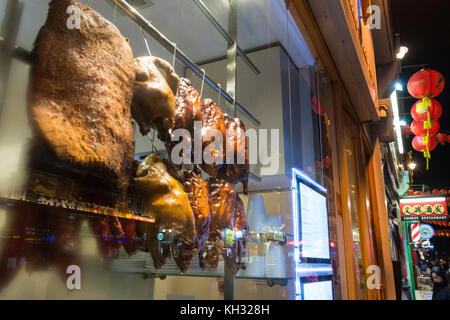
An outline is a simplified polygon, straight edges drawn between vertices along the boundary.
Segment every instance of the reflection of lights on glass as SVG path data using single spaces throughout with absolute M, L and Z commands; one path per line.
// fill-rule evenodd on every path
M 399 82 L 398 81 L 395 85 L 395 89 L 398 91 L 403 91 L 403 87 L 401 83 Z
M 400 126 L 406 126 L 407 125 L 406 121 L 402 120 L 399 122 Z
M 415 170 L 416 166 L 417 166 L 416 163 L 411 162 L 411 163 L 408 164 L 408 168 L 411 170 Z
M 404 46 L 401 46 L 399 49 L 399 50 L 396 56 L 398 60 L 399 59 L 403 59 L 408 52 L 409 51 L 408 47 Z
M 331 240 L 330 245 L 333 249 L 335 247 L 335 243 L 332 241 Z

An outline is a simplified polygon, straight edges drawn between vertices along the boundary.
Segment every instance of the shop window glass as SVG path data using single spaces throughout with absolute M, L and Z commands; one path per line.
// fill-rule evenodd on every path
M 27 113 L 26 96 L 30 64 L 14 59 L 7 83 L 6 93 L 0 99 L 3 106 L 0 121 L 0 183 L 2 195 L 8 194 L 0 203 L 0 235 L 9 241 L 0 244 L 0 285 L 0 298 L 61 299 L 77 298 L 86 299 L 168 299 L 186 297 L 198 299 L 220 299 L 224 297 L 222 282 L 225 261 L 221 255 L 217 270 L 208 267 L 203 273 L 197 256 L 191 266 L 195 272 L 182 275 L 172 258 L 157 276 L 144 280 L 140 272 L 155 275 L 151 255 L 142 243 L 148 241 L 147 222 L 136 221 L 138 252 L 130 257 L 127 239 L 117 238 L 117 221 L 124 228 L 134 228 L 129 219 L 130 215 L 142 209 L 142 201 L 133 198 L 127 205 L 114 203 L 95 183 L 85 190 L 79 187 L 85 176 L 55 177 L 39 171 L 29 172 L 27 152 L 33 133 Z M 236 100 L 262 123 L 259 127 L 243 113 L 229 104 L 179 60 L 175 59 L 174 68 L 179 76 L 188 78 L 203 98 L 211 98 L 226 112 L 241 119 L 247 129 L 279 129 L 279 149 L 268 149 L 268 155 L 274 153 L 279 162 L 278 170 L 265 176 L 289 176 L 292 168 L 302 169 L 314 180 L 328 188 L 330 197 L 334 194 L 330 167 L 322 168 L 331 156 L 328 123 L 332 117 L 331 92 L 319 89 L 317 66 L 292 17 L 287 14 L 283 0 L 238 1 L 238 44 L 261 71 L 257 76 L 238 56 L 236 68 Z M 293 221 L 290 191 L 276 189 L 275 184 L 263 186 L 255 179 L 250 182 L 252 187 L 261 187 L 247 196 L 236 186 L 248 215 L 264 213 L 266 218 L 259 236 L 253 234 L 244 258 L 255 263 L 237 273 L 236 294 L 237 299 L 295 299 Z M 147 0 L 137 10 L 182 51 L 204 70 L 207 75 L 225 90 L 227 85 L 227 42 L 214 28 L 202 12 L 191 2 L 183 0 Z M 109 0 L 87 1 L 99 13 L 117 27 L 128 40 L 135 57 L 153 55 L 173 63 L 174 52 L 165 48 L 144 31 Z M 18 30 L 17 45 L 31 52 L 37 35 L 46 18 L 50 0 L 26 1 Z M 135 160 L 141 161 L 150 153 L 168 154 L 152 129 L 149 135 L 141 135 L 138 125 L 134 121 Z M 221 0 L 203 1 L 226 30 L 230 23 L 228 2 Z M 79 265 L 82 271 L 81 291 L 70 291 L 65 284 L 67 263 Z M 257 176 L 264 176 L 263 164 L 251 164 L 250 171 Z M 104 220 L 111 208 L 125 210 L 111 221 Z M 85 207 L 75 211 L 70 202 L 58 203 L 60 199 L 78 201 Z M 21 268 L 33 271 L 30 279 L 24 276 Z M 0 22 L 3 14 L 5 1 L 0 1 Z M 325 104 L 326 115 L 320 113 L 320 103 Z M 280 232 L 286 241 L 279 241 Z M 330 205 L 330 220 L 334 210 Z M 203 172 L 201 178 L 210 178 Z M 39 290 L 44 285 L 48 290 Z M 18 234 L 21 240 L 14 240 Z

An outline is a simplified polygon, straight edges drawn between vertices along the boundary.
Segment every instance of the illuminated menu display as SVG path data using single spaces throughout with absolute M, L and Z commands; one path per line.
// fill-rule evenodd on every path
M 321 281 L 319 282 L 304 283 L 303 285 L 303 294 L 304 300 L 333 300 L 333 298 L 332 281 Z
M 301 182 L 299 183 L 300 199 L 300 227 L 302 246 L 302 257 L 306 258 L 329 259 L 330 257 L 328 227 L 328 218 L 326 197 Z

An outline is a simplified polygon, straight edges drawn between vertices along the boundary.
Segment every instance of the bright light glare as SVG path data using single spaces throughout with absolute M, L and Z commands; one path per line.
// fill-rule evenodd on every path
M 397 59 L 403 59 L 408 52 L 409 49 L 406 47 L 405 46 L 401 46 L 398 53 L 397 54 Z
M 417 164 L 415 163 L 409 163 L 408 166 L 409 169 L 414 170 L 416 168 Z
M 394 116 L 394 130 L 396 131 L 398 147 L 399 149 L 399 153 L 402 154 L 404 153 L 402 137 L 401 130 L 400 120 L 399 116 L 398 101 L 397 95 L 395 90 L 394 90 L 390 97 L 391 104 Z
M 401 83 L 397 82 L 395 86 L 395 89 L 398 91 L 403 91 L 403 87 Z
M 402 120 L 399 122 L 400 126 L 406 126 L 407 125 L 406 121 Z

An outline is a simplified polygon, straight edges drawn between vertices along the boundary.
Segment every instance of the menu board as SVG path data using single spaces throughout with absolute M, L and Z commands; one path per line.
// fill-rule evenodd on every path
M 326 197 L 299 181 L 300 201 L 300 227 L 302 246 L 302 257 L 307 258 L 330 259 L 328 227 L 328 218 Z
M 332 280 L 329 281 L 311 282 L 309 282 L 303 283 L 303 299 L 306 300 L 333 300 Z

